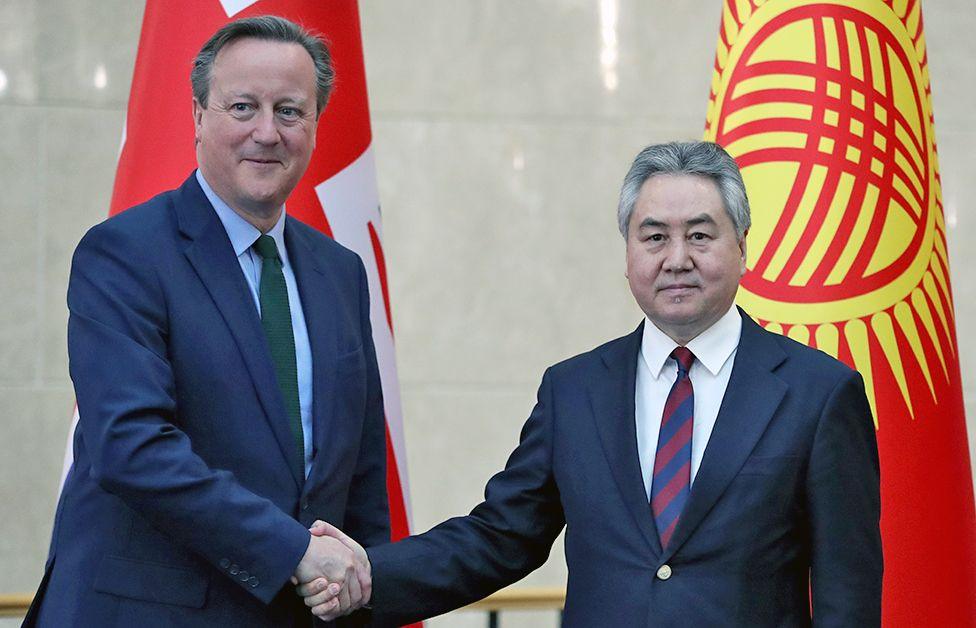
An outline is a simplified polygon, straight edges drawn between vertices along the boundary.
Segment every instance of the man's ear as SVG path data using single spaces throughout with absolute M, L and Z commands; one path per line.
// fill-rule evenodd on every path
M 630 263 L 629 252 L 630 247 L 629 230 L 628 230 L 627 234 L 623 236 L 625 244 L 624 249 L 624 277 L 629 280 L 629 267 Z
M 194 133 L 195 143 L 199 143 L 200 139 L 200 131 L 202 124 L 202 115 L 205 107 L 201 105 L 197 99 L 193 97 L 192 106 L 192 113 L 194 121 Z
M 739 241 L 740 254 L 741 264 L 741 276 L 745 275 L 747 268 L 747 237 L 749 232 L 748 228 L 743 234 Z

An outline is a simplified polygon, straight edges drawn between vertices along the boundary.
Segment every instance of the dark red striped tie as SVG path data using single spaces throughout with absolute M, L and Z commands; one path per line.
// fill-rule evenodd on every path
M 678 347 L 669 356 L 677 361 L 677 378 L 669 393 L 664 410 L 658 439 L 652 480 L 651 507 L 661 542 L 662 548 L 666 548 L 679 519 L 690 492 L 691 449 L 694 402 L 692 383 L 688 375 L 695 358 L 691 351 L 684 347 Z

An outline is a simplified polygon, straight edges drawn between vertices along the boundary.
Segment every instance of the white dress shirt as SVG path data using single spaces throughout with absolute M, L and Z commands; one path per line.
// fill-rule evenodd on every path
M 310 342 L 294 271 L 290 264 L 284 236 L 285 212 L 283 208 L 280 218 L 267 234 L 273 238 L 277 247 L 286 284 L 296 353 L 297 379 L 304 444 L 304 467 L 306 478 L 310 472 L 313 453 L 312 438 L 312 363 Z M 216 194 L 205 180 L 201 172 L 197 169 L 196 178 L 214 208 L 230 240 L 260 316 L 261 310 L 259 292 L 263 260 L 252 246 L 262 233 L 233 210 Z
M 685 345 L 696 357 L 689 373 L 694 396 L 691 473 L 691 480 L 693 484 L 728 384 L 741 332 L 742 320 L 734 304 L 717 322 Z M 644 325 L 642 343 L 637 363 L 635 398 L 637 444 L 642 475 L 646 494 L 650 497 L 657 444 L 664 408 L 669 392 L 677 377 L 677 362 L 669 356 L 678 344 L 647 319 Z

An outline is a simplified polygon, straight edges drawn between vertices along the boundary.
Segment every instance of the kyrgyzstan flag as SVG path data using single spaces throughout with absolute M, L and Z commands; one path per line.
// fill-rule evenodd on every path
M 883 611 L 888 626 L 976 626 L 976 520 L 962 396 L 926 49 L 919 0 L 724 0 L 704 138 L 721 143 L 740 165 L 752 206 L 753 225 L 748 240 L 748 269 L 737 300 L 765 327 L 832 354 L 861 372 L 875 416 L 881 458 L 883 547 L 885 561 Z
M 195 54 L 220 26 L 239 17 L 270 14 L 286 17 L 327 38 L 336 69 L 336 87 L 318 125 L 318 149 L 313 153 L 308 170 L 286 203 L 288 213 L 328 234 L 360 255 L 366 267 L 371 298 L 371 321 L 382 385 L 387 425 L 387 470 L 393 540 L 409 535 L 407 481 L 402 419 L 380 219 L 357 0 L 147 0 L 110 210 L 112 216 L 165 190 L 176 188 L 196 166 L 189 74 Z M 64 472 L 70 466 L 70 439 Z

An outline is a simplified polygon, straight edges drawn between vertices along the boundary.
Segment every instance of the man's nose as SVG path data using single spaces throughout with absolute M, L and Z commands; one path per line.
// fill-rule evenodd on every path
M 277 122 L 273 111 L 267 110 L 263 110 L 254 117 L 254 126 L 251 136 L 254 141 L 263 145 L 272 145 L 277 143 L 280 139 L 280 135 L 277 126 Z
M 663 265 L 665 270 L 675 272 L 690 270 L 692 265 L 688 243 L 683 238 L 669 241 Z

